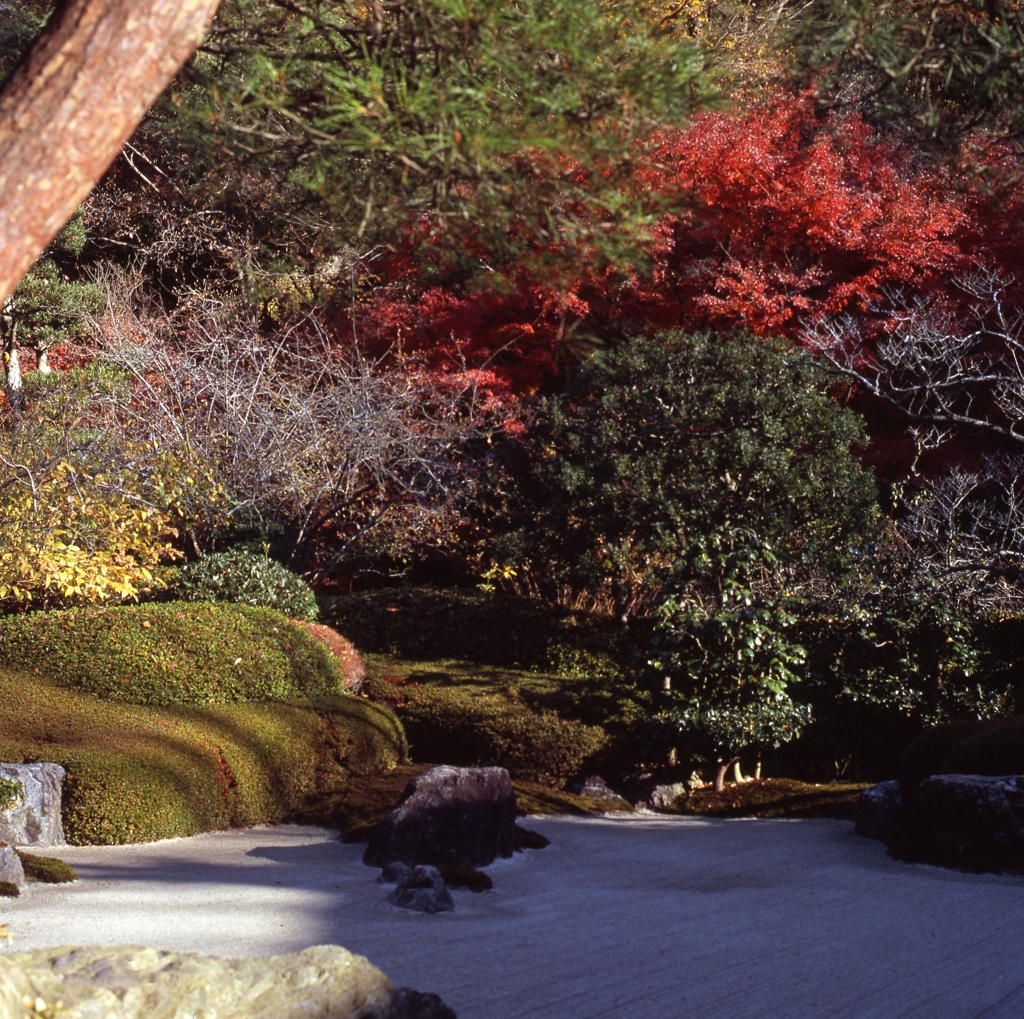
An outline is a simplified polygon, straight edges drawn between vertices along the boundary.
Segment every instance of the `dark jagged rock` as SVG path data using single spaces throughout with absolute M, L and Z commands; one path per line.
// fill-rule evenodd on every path
M 973 843 L 1001 846 L 1024 854 L 1024 776 L 953 775 L 933 775 L 921 782 L 917 789 L 910 820 L 914 828 L 922 832 L 944 832 L 954 838 Z
M 515 798 L 507 771 L 502 768 L 462 768 L 440 766 L 410 781 L 399 804 L 373 832 L 363 858 L 365 864 L 382 867 L 392 861 L 414 864 L 486 866 L 497 857 L 511 857 L 514 848 Z
M 855 829 L 857 833 L 867 838 L 882 840 L 887 842 L 897 834 L 901 824 L 901 803 L 900 782 L 893 780 L 877 784 L 862 791 L 858 799 Z
M 405 909 L 427 913 L 434 913 L 455 910 L 455 903 L 440 873 L 435 867 L 421 865 L 415 867 L 399 881 L 398 885 L 387 897 L 387 901 L 391 904 Z

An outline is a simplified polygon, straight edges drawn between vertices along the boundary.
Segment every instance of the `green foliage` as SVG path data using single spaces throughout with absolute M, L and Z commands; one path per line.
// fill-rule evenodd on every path
M 542 569 L 581 590 L 610 586 L 622 604 L 646 590 L 653 598 L 695 580 L 717 589 L 736 584 L 763 564 L 772 570 L 844 570 L 850 562 L 849 544 L 871 528 L 875 512 L 873 484 L 851 452 L 865 438 L 858 418 L 838 406 L 784 343 L 743 335 L 665 333 L 655 338 L 634 340 L 615 351 L 596 355 L 583 366 L 566 396 L 549 400 L 523 440 L 508 443 L 491 477 L 490 500 L 504 534 L 495 549 L 512 567 Z
M 72 867 L 58 858 L 41 856 L 18 850 L 17 854 L 22 864 L 26 879 L 30 882 L 54 884 L 70 883 L 78 880 L 78 875 Z
M 141 704 L 184 705 L 313 697 L 344 692 L 343 674 L 337 660 L 305 630 L 273 610 L 231 604 L 173 603 L 22 614 L 0 620 L 0 661 L 11 667 L 31 669 L 66 686 L 83 690 L 107 700 Z
M 1018 3 L 995 0 L 927 0 L 921 3 L 897 3 L 890 0 L 819 0 L 800 19 L 794 35 L 798 60 L 822 89 L 900 129 L 915 131 L 919 140 L 953 150 L 964 137 L 980 129 L 996 137 L 1019 136 L 1024 129 L 1024 13 Z
M 393 705 L 408 734 L 412 754 L 420 760 L 443 762 L 461 766 L 504 766 L 517 778 L 559 785 L 578 773 L 585 762 L 605 747 L 609 739 L 601 728 L 562 716 L 553 711 L 532 709 L 510 689 L 500 693 L 477 689 L 472 686 L 398 685 L 383 679 L 370 680 L 365 688 L 371 697 Z
M 365 776 L 392 767 L 404 757 L 404 738 L 400 724 L 388 709 L 348 696 L 288 704 L 273 702 L 161 708 L 108 703 L 23 673 L 0 669 L 0 759 L 12 761 L 45 759 L 59 763 L 67 769 L 63 806 L 64 831 L 72 844 L 118 844 L 192 835 L 205 831 L 278 822 L 297 816 L 322 821 L 308 809 L 339 791 L 352 776 Z
M 622 679 L 630 652 L 620 628 L 609 619 L 548 604 L 537 599 L 511 597 L 468 590 L 418 587 L 363 592 L 331 599 L 324 609 L 332 624 L 365 653 L 388 654 L 413 662 L 431 659 L 471 661 L 480 665 L 531 669 L 582 678 Z
M 4 312 L 5 328 L 9 330 L 9 343 L 16 343 L 42 351 L 84 334 L 87 328 L 87 316 L 101 312 L 105 302 L 104 294 L 95 284 L 75 282 L 63 276 L 58 265 L 52 258 L 44 257 L 37 261 L 18 286 Z
M 6 811 L 19 805 L 24 799 L 24 788 L 22 783 L 16 780 L 0 776 L 0 811 Z
M 8 897 L 12 898 L 20 896 L 20 889 L 16 883 L 9 881 L 0 881 L 0 897 Z
M 315 198 L 347 233 L 388 232 L 424 211 L 441 227 L 469 220 L 507 247 L 517 239 L 512 223 L 528 223 L 556 247 L 586 234 L 592 244 L 606 248 L 648 223 L 644 204 L 630 201 L 625 183 L 634 142 L 660 126 L 678 123 L 713 99 L 702 53 L 692 41 L 658 29 L 630 2 L 531 0 L 511 5 L 500 0 L 404 0 L 381 7 L 350 0 L 311 3 L 274 0 L 228 0 L 188 76 L 201 85 L 176 92 L 177 103 L 208 124 L 214 145 L 265 171 L 276 169 Z M 542 171 L 549 162 L 558 168 L 557 182 Z
M 207 469 L 184 456 L 169 455 L 152 438 L 147 425 L 132 417 L 127 375 L 101 363 L 66 372 L 33 373 L 25 378 L 27 403 L 16 428 L 0 431 L 0 524 L 5 538 L 0 550 L 0 602 L 4 607 L 47 606 L 132 599 L 161 586 L 160 567 L 178 554 L 169 541 L 193 525 L 196 512 L 217 516 L 223 497 Z
M 170 598 L 183 601 L 231 602 L 274 609 L 291 618 L 314 622 L 317 617 L 318 607 L 314 594 L 302 578 L 265 554 L 261 555 L 242 549 L 237 548 L 204 557 L 181 568 L 170 592 Z
M 842 585 L 855 561 L 854 549 L 874 530 L 876 511 L 872 481 L 852 452 L 864 437 L 858 418 L 838 406 L 783 343 L 746 336 L 668 333 L 597 355 L 583 367 L 566 396 L 549 401 L 523 441 L 511 442 L 491 480 L 490 499 L 501 534 L 494 553 L 512 566 L 583 590 L 608 589 L 622 615 L 631 603 L 655 605 L 655 634 L 649 662 L 659 677 L 670 676 L 673 694 L 659 717 L 703 745 L 708 756 L 735 752 L 748 745 L 775 746 L 796 736 L 808 719 L 807 707 L 792 702 L 789 691 L 807 657 L 794 626 L 814 584 Z

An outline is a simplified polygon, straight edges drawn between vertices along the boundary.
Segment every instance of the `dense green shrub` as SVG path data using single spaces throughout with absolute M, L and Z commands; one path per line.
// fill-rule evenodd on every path
M 560 607 L 535 599 L 452 588 L 414 587 L 363 592 L 331 599 L 325 611 L 332 624 L 363 652 L 387 654 L 414 661 L 434 659 L 465 660 L 496 666 L 533 669 L 578 677 L 613 679 L 622 676 L 630 652 L 623 629 L 610 619 Z
M 302 578 L 277 561 L 240 547 L 204 557 L 181 568 L 170 593 L 172 600 L 188 601 L 232 602 L 275 609 L 292 618 L 313 622 L 318 616 L 318 608 L 314 594 Z
M 340 664 L 313 636 L 274 610 L 230 604 L 173 603 L 110 607 L 88 607 L 57 612 L 29 613 L 0 619 L 0 663 L 34 672 L 108 700 L 145 704 L 201 704 L 309 697 L 344 692 L 344 680 Z
M 441 762 L 462 766 L 505 766 L 513 777 L 558 785 L 577 774 L 586 762 L 605 747 L 609 739 L 603 729 L 544 710 L 534 710 L 511 693 L 481 692 L 471 687 L 430 685 L 387 689 L 388 683 L 377 680 L 367 687 L 372 695 L 394 704 L 409 736 L 411 750 L 416 760 Z
M 624 620 L 638 605 L 653 617 L 652 682 L 672 681 L 659 716 L 696 754 L 726 760 L 744 750 L 775 747 L 796 737 L 810 720 L 809 705 L 792 700 L 794 687 L 804 676 L 807 653 L 796 627 L 815 592 L 845 585 L 856 561 L 854 551 L 875 533 L 878 514 L 873 479 L 853 451 L 866 440 L 861 420 L 830 397 L 826 380 L 814 374 L 785 342 L 750 336 L 672 332 L 632 340 L 586 361 L 566 394 L 546 401 L 525 432 L 504 442 L 484 476 L 483 503 L 494 535 L 491 554 L 506 571 L 525 573 L 542 589 L 606 593 Z
M 394 766 L 405 757 L 403 727 L 388 709 L 347 695 L 300 703 L 221 704 L 202 707 L 155 707 L 109 703 L 30 675 L 0 669 L 0 760 L 53 760 L 67 769 L 63 807 L 64 828 L 69 841 L 76 844 L 119 844 L 182 836 L 230 827 L 279 822 L 297 815 L 309 818 L 311 807 L 342 788 L 350 776 L 364 776 Z

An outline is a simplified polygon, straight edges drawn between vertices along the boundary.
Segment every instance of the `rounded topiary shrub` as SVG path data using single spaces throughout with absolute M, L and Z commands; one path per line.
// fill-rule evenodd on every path
M 319 612 L 314 594 L 302 578 L 275 560 L 244 549 L 233 549 L 204 557 L 181 568 L 169 595 L 171 599 L 181 601 L 235 602 L 252 606 L 272 608 L 292 618 L 314 622 Z
M 344 693 L 345 685 L 341 663 L 305 629 L 274 610 L 237 604 L 187 603 L 179 602 L 27 613 L 0 619 L 0 663 L 112 701 L 156 705 L 206 704 L 306 698 Z

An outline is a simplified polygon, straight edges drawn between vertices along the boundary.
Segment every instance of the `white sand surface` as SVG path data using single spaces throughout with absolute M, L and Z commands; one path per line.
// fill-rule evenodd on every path
M 548 849 L 519 854 L 488 868 L 496 888 L 480 895 L 456 890 L 456 912 L 425 916 L 390 907 L 374 870 L 361 865 L 362 846 L 344 845 L 328 830 L 291 826 L 235 831 L 129 847 L 66 848 L 58 853 L 78 870 L 82 880 L 70 886 L 31 886 L 16 900 L 0 900 L 0 918 L 15 936 L 0 951 L 65 944 L 130 943 L 228 956 L 288 953 L 314 944 L 335 943 L 367 956 L 397 984 L 439 993 L 463 1019 L 597 1019 L 605 1016 L 626 1019 L 801 1019 L 805 1017 L 960 1019 L 1024 1019 L 1024 877 L 963 874 L 891 861 L 880 844 L 857 837 L 848 821 L 737 821 L 635 817 L 530 819 L 524 823 L 553 839 Z

